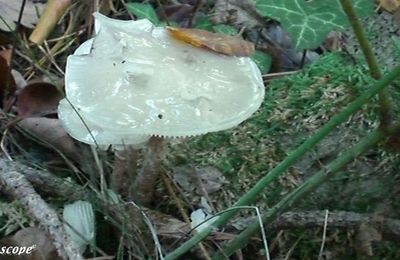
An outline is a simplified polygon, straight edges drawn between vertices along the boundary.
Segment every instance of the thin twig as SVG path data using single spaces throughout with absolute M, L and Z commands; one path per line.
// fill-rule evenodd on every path
M 323 234 L 322 241 L 319 254 L 318 259 L 318 260 L 322 259 L 323 255 L 324 246 L 326 241 L 326 233 L 328 220 L 329 210 L 326 210 L 325 218 L 324 223 Z
M 304 233 L 302 233 L 296 240 L 290 248 L 287 253 L 284 259 L 285 260 L 289 260 L 294 250 L 303 237 L 304 235 Z

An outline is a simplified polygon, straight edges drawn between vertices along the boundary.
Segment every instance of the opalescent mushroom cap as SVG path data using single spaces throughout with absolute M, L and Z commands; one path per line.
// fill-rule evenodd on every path
M 143 142 L 151 136 L 174 137 L 192 136 L 232 128 L 246 119 L 259 108 L 264 96 L 264 87 L 260 71 L 250 58 L 228 56 L 192 46 L 172 38 L 164 27 L 154 27 L 149 20 L 125 21 L 112 19 L 96 13 L 95 18 L 96 36 L 82 44 L 67 60 L 65 82 L 67 99 L 61 101 L 59 107 L 59 116 L 68 132 L 75 138 L 85 143 L 94 144 L 94 137 L 97 144 L 134 144 Z

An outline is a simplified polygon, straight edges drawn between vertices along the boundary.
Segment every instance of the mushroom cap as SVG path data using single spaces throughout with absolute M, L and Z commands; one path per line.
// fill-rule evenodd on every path
M 176 137 L 192 136 L 234 127 L 246 119 L 258 109 L 264 97 L 264 87 L 261 74 L 255 63 L 249 57 L 234 57 L 216 53 L 181 42 L 172 38 L 164 27 L 154 27 L 149 20 L 124 21 L 108 18 L 95 12 L 96 36 L 82 44 L 67 60 L 65 80 L 67 99 L 61 100 L 59 107 L 59 117 L 67 130 L 74 138 L 93 145 L 95 137 L 97 144 L 133 144 L 145 141 L 149 136 Z

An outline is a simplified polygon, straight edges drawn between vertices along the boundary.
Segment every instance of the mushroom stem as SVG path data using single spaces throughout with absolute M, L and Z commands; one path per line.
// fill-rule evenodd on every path
M 112 190 L 119 194 L 123 197 L 129 197 L 129 189 L 132 185 L 137 173 L 137 165 L 138 161 L 139 153 L 138 149 L 135 149 L 128 145 L 125 150 L 119 151 L 115 151 L 115 157 L 113 171 L 110 180 L 110 185 Z
M 136 202 L 143 206 L 147 206 L 150 205 L 153 199 L 154 192 L 157 180 L 160 176 L 160 169 L 161 163 L 165 157 L 165 143 L 163 138 L 154 136 L 149 139 L 147 150 L 145 154 L 143 165 L 137 176 L 133 185 L 130 191 L 131 192 L 131 196 L 134 200 Z

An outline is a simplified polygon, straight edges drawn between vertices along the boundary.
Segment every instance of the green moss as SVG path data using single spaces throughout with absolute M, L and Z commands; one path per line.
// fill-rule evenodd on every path
M 228 181 L 224 187 L 238 198 L 287 156 L 287 154 L 371 85 L 375 81 L 369 76 L 363 63 L 356 63 L 339 53 L 331 53 L 321 58 L 303 72 L 271 81 L 266 87 L 265 99 L 259 110 L 250 118 L 239 126 L 232 130 L 213 133 L 190 139 L 187 143 L 172 147 L 171 160 L 182 163 L 185 156 L 187 161 L 198 166 L 209 165 L 217 167 L 225 176 Z M 396 171 L 395 162 L 399 160 L 397 155 L 388 153 L 381 147 L 368 154 L 349 166 L 349 170 L 344 172 L 299 203 L 296 207 L 309 210 L 325 208 L 361 212 L 372 212 L 379 209 L 383 200 L 390 200 L 395 194 L 389 190 L 394 190 L 393 185 L 389 185 Z M 378 112 L 377 99 L 372 101 L 318 145 L 315 150 L 307 155 L 276 182 L 269 186 L 261 196 L 260 207 L 269 207 L 280 201 L 282 197 L 338 155 L 343 149 L 347 149 L 368 132 L 378 126 Z M 303 259 L 314 259 L 320 247 L 320 241 L 315 242 L 315 235 L 308 235 L 310 240 L 299 243 L 296 254 Z M 400 90 L 393 87 L 389 89 L 392 97 L 400 97 Z M 382 177 L 372 179 L 378 172 Z M 223 203 L 216 193 L 215 199 Z M 221 209 L 232 205 L 219 205 Z M 382 161 L 386 162 L 385 166 L 380 165 Z M 352 250 L 349 255 L 355 255 Z

